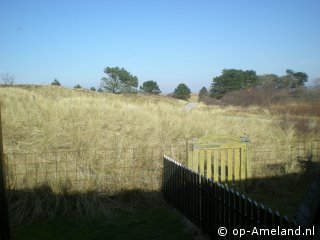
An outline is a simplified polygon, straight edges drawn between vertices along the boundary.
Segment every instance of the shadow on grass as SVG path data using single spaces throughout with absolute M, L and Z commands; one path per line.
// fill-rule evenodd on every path
M 282 164 L 274 164 L 268 166 L 276 171 L 280 169 L 283 175 L 264 178 L 255 178 L 251 179 L 251 184 L 246 195 L 250 197 L 254 200 L 266 206 L 279 211 L 282 215 L 286 215 L 290 218 L 297 218 L 301 213 L 302 204 L 309 209 L 307 210 L 314 209 L 311 211 L 318 211 L 320 216 L 320 180 L 319 176 L 320 172 L 320 163 L 309 160 L 299 160 L 299 170 L 295 173 L 285 173 L 285 171 Z
M 47 185 L 42 185 L 36 188 L 28 190 L 22 190 L 8 191 L 12 239 L 56 239 L 133 239 L 193 239 L 197 232 L 193 230 L 188 232 L 182 218 L 165 203 L 160 192 L 150 192 L 139 190 L 124 191 L 112 196 L 103 193 L 93 192 L 80 193 L 80 192 L 57 194 Z M 295 217 L 296 213 L 300 213 L 300 218 L 306 212 L 301 212 L 301 203 L 305 203 L 305 207 L 312 209 L 313 221 L 319 221 L 313 216 L 320 216 L 319 163 L 306 162 L 301 173 L 257 179 L 253 179 L 246 195 L 260 203 L 290 217 Z M 317 179 L 316 193 L 308 194 L 311 185 Z M 274 168 L 282 166 L 271 166 Z
M 280 210 L 281 214 L 287 215 L 291 217 L 295 214 L 305 196 L 309 190 L 311 184 L 317 180 L 320 172 L 319 169 L 320 169 L 319 164 L 314 162 L 308 163 L 302 163 L 307 165 L 304 165 L 300 170 L 295 173 L 286 173 L 283 168 L 283 164 L 273 164 L 268 165 L 267 171 L 273 170 L 278 173 L 273 177 L 255 178 L 251 179 L 251 184 L 248 190 L 248 194 L 250 197 L 258 202 L 265 204 L 276 210 Z M 279 169 L 281 173 L 279 176 Z
M 113 196 L 108 196 L 104 194 L 95 192 L 83 193 L 69 193 L 61 195 L 54 194 L 49 186 L 43 185 L 35 189 L 24 191 L 12 191 L 8 192 L 10 213 L 12 240 L 25 239 L 44 239 L 48 240 L 71 239 L 149 239 L 193 239 L 192 235 L 186 231 L 185 226 L 180 215 L 171 209 L 162 199 L 160 192 L 146 192 L 138 190 L 129 191 L 125 191 Z

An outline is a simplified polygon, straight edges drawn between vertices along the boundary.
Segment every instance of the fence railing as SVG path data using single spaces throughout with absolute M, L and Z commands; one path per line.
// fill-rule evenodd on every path
M 285 216 L 281 216 L 278 211 L 271 210 L 243 195 L 216 182 L 190 170 L 179 163 L 165 156 L 163 160 L 164 167 L 163 184 L 162 190 L 164 198 L 190 220 L 199 227 L 213 239 L 218 236 L 223 236 L 224 230 L 229 231 L 227 238 L 230 239 L 234 238 L 239 239 L 242 230 L 243 239 L 269 239 L 271 237 L 258 235 L 261 228 L 270 230 L 275 229 L 284 229 L 286 232 L 284 239 L 294 239 L 297 229 L 303 231 L 295 221 L 291 221 Z M 308 229 L 304 234 L 308 235 L 312 235 L 312 230 Z M 226 228 L 221 231 L 221 227 Z
M 185 146 L 162 146 L 160 147 L 130 148 L 109 149 L 89 151 L 58 151 L 38 153 L 11 153 L 5 154 L 5 159 L 4 164 L 6 175 L 6 185 L 9 190 L 31 189 L 44 184 L 56 189 L 67 189 L 71 191 L 102 191 L 110 193 L 118 191 L 122 189 L 135 189 L 153 190 L 160 189 L 161 185 L 162 171 L 162 158 L 164 154 L 168 155 L 181 160 L 185 157 Z
M 117 189 L 114 183 L 122 182 L 126 187 L 153 188 L 161 184 L 160 180 L 162 172 L 162 159 L 163 155 L 169 156 L 186 165 L 188 162 L 186 158 L 187 152 L 186 146 L 173 146 L 109 149 L 87 151 L 83 150 L 79 151 L 58 151 L 34 153 L 26 152 L 28 153 L 5 153 L 4 158 L 4 164 L 6 175 L 6 184 L 8 188 L 12 190 L 24 188 L 31 188 L 40 184 L 45 184 L 49 182 L 55 182 L 55 185 L 66 183 L 71 189 L 80 190 L 84 190 L 90 187 L 90 190 L 113 189 Z M 249 150 L 252 157 L 252 178 L 266 177 L 301 171 L 301 168 L 306 168 L 314 162 L 320 162 L 320 140 L 314 140 L 312 141 L 277 143 L 266 143 L 262 145 L 257 145 L 252 143 Z M 207 164 L 200 164 L 200 170 L 210 169 Z M 219 159 L 225 155 L 218 153 L 218 157 L 213 159 Z M 228 170 L 225 174 L 226 177 L 232 172 Z M 238 158 L 230 153 L 234 161 Z M 213 167 L 212 173 L 218 169 Z M 204 154 L 204 157 L 208 158 L 208 154 Z M 214 166 L 214 160 L 210 162 Z M 310 166 L 309 170 L 314 170 Z M 214 152 L 210 154 L 214 156 Z
M 253 170 L 253 177 L 256 178 L 263 177 L 280 176 L 284 174 L 300 172 L 306 170 L 312 170 L 310 166 L 315 162 L 320 163 L 320 142 L 319 138 L 314 140 L 305 141 L 283 142 L 267 142 L 261 145 L 253 144 L 251 145 Z

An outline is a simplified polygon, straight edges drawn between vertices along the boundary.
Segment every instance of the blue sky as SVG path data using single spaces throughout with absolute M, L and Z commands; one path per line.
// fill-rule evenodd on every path
M 222 70 L 232 68 L 247 70 L 251 69 L 260 74 L 270 73 L 284 75 L 287 68 L 308 73 L 310 82 L 320 76 L 320 0 L 261 0 L 257 1 L 251 0 L 186 0 L 182 1 L 176 0 L 147 1 L 133 0 L 77 0 L 51 0 L 0 0 L 0 74 L 7 73 L 14 74 L 16 83 L 50 84 L 56 77 L 65 87 L 72 87 L 78 84 L 86 88 L 99 87 L 101 78 L 105 76 L 103 69 L 108 66 L 113 67 L 123 67 L 137 77 L 140 84 L 148 80 L 157 81 L 162 92 L 172 92 L 179 83 L 186 83 L 194 93 L 204 86 L 209 87 L 213 77 L 220 75 Z

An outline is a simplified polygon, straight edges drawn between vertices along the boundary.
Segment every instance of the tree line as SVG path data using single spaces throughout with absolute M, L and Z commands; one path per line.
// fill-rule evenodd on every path
M 308 79 L 308 75 L 303 72 L 296 72 L 291 69 L 287 69 L 285 72 L 286 74 L 282 76 L 271 74 L 259 75 L 253 70 L 224 69 L 221 75 L 213 78 L 209 91 L 205 86 L 199 92 L 200 99 L 204 96 L 208 96 L 216 99 L 220 99 L 229 92 L 251 88 L 266 89 L 296 89 L 304 86 Z M 158 83 L 156 81 L 150 80 L 143 82 L 138 90 L 139 79 L 123 68 L 115 67 L 106 67 L 103 72 L 107 75 L 101 78 L 101 87 L 97 90 L 100 92 L 108 92 L 116 94 L 127 93 L 135 93 L 154 94 L 156 95 L 161 93 Z M 190 98 L 191 92 L 188 86 L 181 82 L 174 91 L 173 96 L 177 98 L 186 100 Z M 56 79 L 51 84 L 60 86 L 60 82 Z M 74 88 L 78 89 L 82 87 L 78 84 Z M 96 92 L 96 89 L 92 86 L 91 90 Z
M 116 94 L 129 93 L 136 93 L 140 92 L 140 93 L 157 95 L 161 93 L 158 83 L 156 81 L 150 80 L 143 82 L 138 90 L 138 78 L 130 73 L 126 69 L 117 67 L 105 67 L 104 72 L 107 76 L 101 78 L 101 86 L 98 90 L 98 92 L 103 92 L 103 91 L 112 93 Z M 174 92 L 173 96 L 177 98 L 186 100 L 190 98 L 191 94 L 191 90 L 187 86 L 186 84 L 182 83 L 177 86 Z M 51 85 L 61 86 L 60 82 L 55 78 Z M 73 88 L 78 89 L 83 88 L 78 84 Z M 93 87 L 89 90 L 95 91 L 97 90 Z
M 296 72 L 291 69 L 285 70 L 286 75 L 280 76 L 273 74 L 257 75 L 254 70 L 224 69 L 221 75 L 213 78 L 209 91 L 205 86 L 200 90 L 199 95 L 200 99 L 205 96 L 220 99 L 225 95 L 230 92 L 251 88 L 271 90 L 274 89 L 289 89 L 287 90 L 297 89 L 304 86 L 308 79 L 308 75 L 303 72 Z M 106 67 L 103 71 L 107 76 L 101 78 L 101 86 L 98 90 L 98 92 L 108 92 L 116 94 L 125 93 L 135 93 L 154 94 L 156 95 L 161 93 L 158 83 L 156 81 L 150 80 L 143 82 L 138 90 L 138 78 L 123 68 L 115 67 Z M 174 89 L 173 96 L 177 98 L 186 100 L 190 98 L 191 94 L 189 87 L 185 83 L 181 83 Z M 14 84 L 14 76 L 8 73 L 0 75 L 2 82 L 6 85 L 10 85 Z M 61 83 L 55 78 L 50 85 L 61 86 Z M 320 85 L 320 78 L 315 81 L 316 87 Z M 81 85 L 77 84 L 73 89 L 82 89 Z M 90 91 L 96 91 L 96 88 L 92 87 L 91 86 Z
M 138 93 L 138 78 L 130 73 L 126 69 L 117 67 L 106 67 L 103 72 L 107 74 L 107 77 L 102 77 L 102 84 L 104 88 L 107 92 L 118 93 Z M 157 95 L 161 93 L 160 89 L 157 82 L 152 80 L 148 80 L 150 81 L 145 81 L 139 89 L 139 92 L 147 94 L 153 94 Z M 173 96 L 177 98 L 186 100 L 190 98 L 191 94 L 191 91 L 186 84 L 182 83 L 177 86 L 174 92 Z
M 263 89 L 269 90 L 272 89 L 286 89 L 290 90 L 297 89 L 304 86 L 308 79 L 308 75 L 303 72 L 295 72 L 291 69 L 287 69 L 285 75 L 281 76 L 274 74 L 257 75 L 254 70 L 248 70 L 228 69 L 224 69 L 221 75 L 213 78 L 209 92 L 204 86 L 199 93 L 200 98 L 203 96 L 209 96 L 216 99 L 221 99 L 225 95 L 230 92 L 252 88 Z

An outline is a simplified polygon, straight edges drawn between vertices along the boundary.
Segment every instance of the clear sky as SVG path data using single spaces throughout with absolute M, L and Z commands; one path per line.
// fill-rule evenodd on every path
M 0 0 L 0 74 L 7 73 L 14 74 L 16 83 L 50 84 L 56 77 L 65 87 L 72 87 L 78 84 L 86 88 L 99 87 L 101 78 L 105 76 L 103 69 L 108 66 L 113 67 L 123 67 L 138 78 L 140 84 L 148 80 L 156 80 L 163 92 L 172 92 L 179 83 L 186 83 L 193 92 L 199 91 L 202 86 L 210 87 L 213 77 L 220 75 L 222 70 L 232 68 L 246 70 L 253 69 L 259 74 L 271 73 L 284 75 L 287 68 L 308 73 L 310 82 L 320 76 L 320 0 L 183 0 L 76 0 Z

